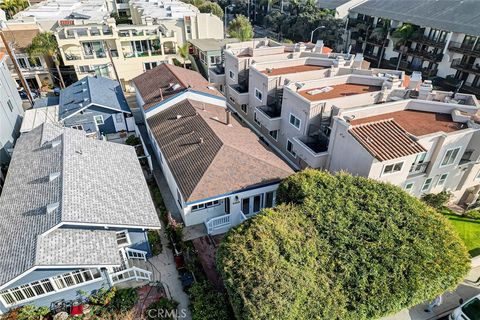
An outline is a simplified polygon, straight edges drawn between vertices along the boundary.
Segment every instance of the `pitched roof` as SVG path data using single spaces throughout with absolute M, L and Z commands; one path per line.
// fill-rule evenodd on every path
M 349 133 L 374 157 L 380 161 L 385 161 L 420 153 L 426 151 L 422 146 L 411 137 L 408 134 L 405 130 L 392 119 L 387 119 L 385 120 L 377 121 L 353 126 L 349 129 Z
M 59 231 L 41 239 L 40 235 L 62 223 L 66 225 L 76 223 L 87 226 L 94 224 L 99 225 L 137 226 L 141 228 L 158 228 L 160 224 L 145 181 L 135 150 L 129 146 L 103 141 L 88 139 L 82 131 L 45 123 L 22 135 L 17 141 L 0 199 L 0 250 L 0 286 L 31 268 L 49 262 L 65 262 L 83 261 L 79 258 L 62 256 L 67 252 L 59 247 L 59 243 L 76 242 L 78 252 L 87 253 L 92 245 L 98 246 L 98 253 L 91 253 L 83 260 L 103 264 L 113 255 L 107 253 L 111 236 L 105 236 L 102 243 L 95 243 L 101 235 L 86 238 L 77 232 Z
M 351 9 L 352 12 L 411 23 L 421 26 L 426 26 L 451 31 L 473 35 L 480 35 L 480 25 L 478 22 L 480 19 L 480 1 L 476 0 L 449 1 L 429 0 L 369 0 Z
M 139 92 L 144 102 L 144 108 L 145 110 L 157 103 L 175 94 L 190 88 L 196 91 L 218 96 L 223 97 L 217 90 L 212 90 L 208 81 L 202 77 L 200 73 L 190 70 L 165 63 L 163 63 L 158 66 L 149 70 L 133 79 L 136 88 Z
M 257 185 L 278 181 L 293 173 L 292 169 L 260 142 L 255 134 L 231 117 L 231 125 L 225 125 L 226 112 L 225 108 L 193 100 L 186 99 L 170 107 L 147 119 L 148 123 L 173 175 L 185 202 L 192 202 L 240 190 Z
M 60 91 L 59 108 L 59 120 L 62 120 L 86 107 L 93 105 L 103 106 L 122 112 L 131 112 L 121 87 L 118 81 L 112 80 L 104 77 L 88 76 L 78 81 L 64 89 Z

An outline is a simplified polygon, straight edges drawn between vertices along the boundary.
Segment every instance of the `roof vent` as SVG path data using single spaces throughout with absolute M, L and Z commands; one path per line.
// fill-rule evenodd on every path
M 270 73 L 274 70 L 271 68 L 266 68 L 266 72 L 269 73 Z
M 180 87 L 181 86 L 177 83 L 173 84 L 175 85 L 172 85 L 171 89 L 174 90 L 178 90 Z
M 49 176 L 49 180 L 50 182 L 55 180 L 56 179 L 60 176 L 60 172 L 53 172 L 55 173 L 51 173 Z
M 48 204 L 46 208 L 47 213 L 51 213 L 58 209 L 59 205 L 59 202 L 55 202 L 55 203 Z
M 53 148 L 54 148 L 60 145 L 61 141 L 59 140 L 53 140 L 52 142 L 51 140 L 50 147 Z
M 182 118 L 182 115 L 177 115 L 176 118 L 177 120 Z
M 201 139 L 200 137 L 199 144 L 203 144 L 204 143 L 204 139 L 202 137 Z

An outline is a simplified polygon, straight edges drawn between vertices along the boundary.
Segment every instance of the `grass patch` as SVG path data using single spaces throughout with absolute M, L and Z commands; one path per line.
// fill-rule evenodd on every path
M 455 214 L 448 209 L 440 210 L 451 222 L 459 235 L 464 242 L 470 255 L 473 257 L 480 255 L 480 220 L 473 219 Z

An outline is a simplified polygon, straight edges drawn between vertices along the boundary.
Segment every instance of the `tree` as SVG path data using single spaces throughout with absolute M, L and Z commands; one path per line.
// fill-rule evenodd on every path
M 447 219 L 430 207 L 395 186 L 365 178 L 352 176 L 344 173 L 336 175 L 309 169 L 293 175 L 282 182 L 277 192 L 277 199 L 281 204 L 273 209 L 267 209 L 228 232 L 217 253 L 217 263 L 237 319 L 376 319 L 428 300 L 456 287 L 468 272 L 470 263 L 465 247 Z
M 184 44 L 178 47 L 178 52 L 181 57 L 182 57 L 183 61 L 183 67 L 186 68 L 186 60 L 188 59 L 189 51 L 189 45 L 188 43 L 184 43 Z
M 61 87 L 65 89 L 65 84 L 61 73 L 59 65 L 58 48 L 58 44 L 54 35 L 50 32 L 43 32 L 36 35 L 32 40 L 32 42 L 26 49 L 27 54 L 31 57 L 46 56 L 44 55 L 51 57 L 54 62 L 59 78 Z
M 247 41 L 252 39 L 253 37 L 253 28 L 251 24 L 247 18 L 245 16 L 241 15 L 237 15 L 236 18 L 231 21 L 230 22 L 228 28 L 228 32 L 230 36 L 238 39 L 241 41 Z
M 0 5 L 0 9 L 1 9 L 6 12 L 7 19 L 12 19 L 15 14 L 25 9 L 29 6 L 29 2 L 26 0 L 3 0 L 3 1 Z
M 389 33 L 390 24 L 390 20 L 385 20 L 387 21 L 384 21 L 383 25 L 375 28 L 370 35 L 370 38 L 382 43 L 380 54 L 378 59 L 378 63 L 377 67 L 380 67 L 382 62 L 385 49 L 386 41 L 387 38 Z
M 198 7 L 201 13 L 211 13 L 217 16 L 221 19 L 223 18 L 224 14 L 223 9 L 216 3 L 208 1 L 207 1 Z
M 398 45 L 400 46 L 399 50 L 397 66 L 396 65 L 396 70 L 398 70 L 400 65 L 401 59 L 403 54 L 404 46 L 406 43 L 412 36 L 415 32 L 415 29 L 411 24 L 405 23 L 404 24 L 397 28 L 392 34 L 392 39 L 394 43 L 394 47 Z
M 192 314 L 192 320 L 227 320 L 232 318 L 229 313 L 230 309 L 226 298 L 224 294 L 216 291 L 208 281 L 202 281 L 200 282 L 196 282 L 188 291 L 190 302 L 190 307 Z

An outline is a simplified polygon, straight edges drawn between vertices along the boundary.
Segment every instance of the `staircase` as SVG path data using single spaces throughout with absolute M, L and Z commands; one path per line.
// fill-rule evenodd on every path
M 146 284 L 144 282 L 149 282 L 154 280 L 152 276 L 154 272 L 153 268 L 147 260 L 147 252 L 140 250 L 129 248 L 124 248 L 119 251 L 122 261 L 122 266 L 113 269 L 113 273 L 110 274 L 111 281 L 115 285 L 124 283 L 126 287 L 133 287 Z

